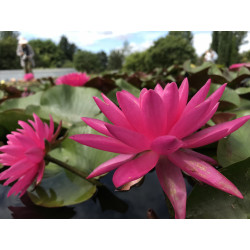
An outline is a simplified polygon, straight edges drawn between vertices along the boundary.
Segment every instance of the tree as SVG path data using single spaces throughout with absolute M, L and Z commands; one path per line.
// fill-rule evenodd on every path
M 106 70 L 107 69 L 108 59 L 107 54 L 103 51 L 101 51 L 96 54 L 99 62 L 99 69 L 98 67 L 97 72 L 101 72 Z
M 16 39 L 17 40 L 18 35 L 19 37 L 19 32 L 15 31 L 1 31 L 0 34 L 0 40 L 5 39 L 11 37 Z
M 145 64 L 145 59 L 146 53 L 144 52 L 134 52 L 125 58 L 125 62 L 123 66 L 124 70 L 139 71 L 146 71 L 147 69 L 146 62 Z
M 178 36 L 182 38 L 184 38 L 192 44 L 193 40 L 193 36 L 191 31 L 171 31 L 170 30 L 169 35 L 176 36 Z
M 228 66 L 234 63 L 236 63 L 240 60 L 239 49 L 240 46 L 246 42 L 244 40 L 248 32 L 240 31 L 214 31 L 212 35 L 212 41 L 211 48 L 217 52 L 218 53 L 218 57 L 217 62 L 224 65 Z
M 64 55 L 62 51 L 53 41 L 49 39 L 45 40 L 38 39 L 34 39 L 29 42 L 29 43 L 32 47 L 35 53 L 35 55 L 34 60 L 35 58 L 36 67 L 50 68 L 51 67 L 61 67 L 64 61 Z
M 219 38 L 219 31 L 213 31 L 212 36 L 212 40 L 211 47 L 217 54 L 218 52 Z
M 92 73 L 97 71 L 100 65 L 100 61 L 99 61 L 97 56 L 95 53 L 88 51 L 84 51 L 78 50 L 74 55 L 74 60 L 73 58 L 74 66 L 78 71 L 83 72 Z
M 123 51 L 119 50 L 112 50 L 110 53 L 110 54 L 108 58 L 108 69 L 113 70 L 117 70 L 121 69 L 123 64 L 124 58 L 124 56 Z
M 73 60 L 73 56 L 77 49 L 77 46 L 73 43 L 69 43 L 67 37 L 63 35 L 63 37 L 62 35 L 60 41 L 58 45 L 59 47 L 62 51 L 64 53 L 65 59 L 72 61 Z
M 147 50 L 145 62 L 149 71 L 156 67 L 168 67 L 174 64 L 180 64 L 184 63 L 184 61 L 188 60 L 195 61 L 196 57 L 195 50 L 192 45 L 190 41 L 190 38 L 188 39 L 180 35 L 180 34 L 171 33 L 166 36 L 166 37 L 158 39 L 154 44 L 154 45 Z
M 18 56 L 16 55 L 16 51 L 18 42 L 17 40 L 18 32 L 10 31 L 4 31 L 0 32 L 0 69 L 17 69 L 21 68 L 20 64 L 20 60 Z

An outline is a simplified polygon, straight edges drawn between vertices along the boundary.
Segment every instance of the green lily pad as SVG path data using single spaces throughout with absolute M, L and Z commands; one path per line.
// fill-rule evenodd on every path
M 206 184 L 200 185 L 197 184 L 192 191 L 188 198 L 187 205 L 187 218 L 210 219 L 245 219 L 250 218 L 250 158 L 243 161 L 238 162 L 224 169 L 220 172 L 229 179 L 241 192 L 244 197 L 244 199 L 237 198 L 222 191 L 207 185 Z
M 217 155 L 219 163 L 224 167 L 228 167 L 230 165 L 243 160 L 247 159 L 250 155 L 250 121 L 246 122 L 243 126 L 233 133 L 226 138 L 223 139 L 219 141 L 217 151 Z
M 29 119 L 33 120 L 33 116 L 31 115 L 26 114 L 23 110 L 15 109 L 10 109 L 12 110 L 7 110 L 3 112 L 0 113 L 0 126 L 1 126 L 6 129 L 6 131 L 10 132 L 15 130 L 21 127 L 17 124 L 19 120 L 26 121 Z
M 236 92 L 236 91 L 230 88 L 226 87 L 224 92 L 221 98 L 220 99 L 220 104 L 218 109 L 221 110 L 228 110 L 233 109 L 240 106 L 240 100 L 239 96 Z M 211 84 L 211 86 L 208 95 L 210 95 L 218 89 L 221 85 L 219 84 Z
M 96 186 L 84 179 L 54 164 L 50 163 L 45 169 L 44 177 L 41 183 L 35 190 L 28 193 L 31 199 L 35 204 L 46 207 L 57 207 L 76 204 L 87 200 L 92 197 L 96 190 Z M 53 157 L 74 167 L 88 174 L 89 174 L 98 166 L 102 163 L 115 156 L 116 154 L 103 151 L 84 146 L 68 138 L 66 138 L 61 144 L 60 146 L 49 153 Z M 91 133 L 99 134 L 82 122 L 82 126 L 73 126 L 69 131 L 69 136 L 74 134 Z
M 41 96 L 43 93 L 42 91 L 38 92 L 36 94 L 25 97 L 15 98 L 9 99 L 0 104 L 0 111 L 3 111 L 11 109 L 24 109 L 29 105 L 33 104 L 34 105 L 38 105 L 40 104 L 40 100 Z
M 134 96 L 139 97 L 140 91 L 140 90 L 131 84 L 126 81 L 122 79 L 119 79 L 115 81 L 116 85 L 118 86 L 120 90 L 125 90 L 129 92 L 134 95 Z
M 0 90 L 0 98 L 1 100 L 4 96 L 4 91 Z
M 242 81 L 245 79 L 250 77 L 250 72 L 248 68 L 244 67 L 243 67 L 237 72 L 237 76 L 231 81 L 230 86 L 234 87 L 238 86 L 241 82 Z
M 250 87 L 241 87 L 239 88 L 238 88 L 235 90 L 237 94 L 242 95 L 250 93 Z
M 215 65 L 213 65 L 209 68 L 208 73 L 209 77 L 211 78 L 212 82 L 223 84 L 227 82 L 227 81 L 226 77 L 222 74 L 221 70 Z
M 50 113 L 53 117 L 54 121 L 58 123 L 62 120 L 64 127 L 68 128 L 77 122 L 81 121 L 80 117 L 93 117 L 99 113 L 100 111 L 98 107 L 93 100 L 93 96 L 101 97 L 100 93 L 97 89 L 84 87 L 73 87 L 66 85 L 59 85 L 51 88 L 44 92 L 41 98 L 39 106 L 31 105 L 26 108 L 26 113 L 30 114 L 35 113 L 42 118 L 48 118 Z

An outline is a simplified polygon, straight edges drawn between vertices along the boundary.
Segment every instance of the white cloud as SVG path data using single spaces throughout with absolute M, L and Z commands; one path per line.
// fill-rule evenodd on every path
M 141 51 L 140 52 L 145 50 L 149 48 L 149 47 L 153 45 L 153 40 L 150 40 L 146 41 L 142 43 L 138 44 L 133 42 L 131 44 L 130 42 L 131 52 Z
M 195 49 L 198 56 L 201 56 L 209 47 L 212 41 L 212 37 L 211 32 L 207 32 L 205 33 L 195 33 L 193 37 L 193 45 Z
M 68 38 L 70 42 L 74 42 L 75 43 L 80 47 L 82 47 L 94 44 L 96 41 L 101 40 L 107 38 L 116 38 L 124 40 L 131 34 L 139 31 L 134 30 L 130 30 L 116 31 L 65 31 L 61 30 L 57 31 L 46 31 L 40 30 L 38 31 L 21 31 L 21 36 L 26 37 L 38 38 L 45 39 L 50 39 L 57 43 L 59 42 L 61 36 L 64 35 Z

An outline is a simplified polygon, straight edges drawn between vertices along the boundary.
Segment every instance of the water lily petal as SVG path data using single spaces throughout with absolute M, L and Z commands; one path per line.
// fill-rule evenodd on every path
M 184 111 L 185 113 L 188 112 L 194 108 L 198 105 L 202 103 L 205 100 L 210 88 L 211 83 L 211 79 L 209 79 L 206 83 L 192 98 L 188 103 Z
M 244 116 L 246 117 L 241 117 L 234 120 L 219 124 L 212 127 L 207 128 L 200 131 L 183 139 L 184 144 L 183 148 L 194 148 L 199 147 L 215 142 L 232 133 L 246 123 L 250 118 L 250 116 Z
M 150 147 L 151 141 L 142 134 L 136 132 L 131 130 L 113 125 L 109 124 L 106 125 L 106 126 L 109 132 L 118 140 L 129 146 L 137 149 L 140 151 L 144 151 L 149 149 Z
M 102 135 L 88 134 L 77 134 L 79 135 L 75 135 L 68 137 L 84 145 L 98 149 L 111 152 L 125 154 L 131 154 L 136 153 L 139 151 L 136 149 L 132 148 L 117 140 L 113 138 L 101 136 Z
M 177 116 L 179 117 L 182 113 L 185 108 L 187 103 L 189 90 L 189 85 L 188 80 L 189 79 L 185 78 L 182 83 L 179 89 L 179 99 L 178 112 Z
M 114 184 L 117 188 L 127 183 L 137 179 L 143 176 L 149 172 L 150 170 L 154 168 L 159 158 L 158 154 L 155 153 L 151 151 L 147 151 L 139 155 L 139 156 L 132 160 L 120 166 L 115 172 L 113 176 L 113 182 Z
M 105 125 L 108 125 L 109 123 L 96 119 L 92 118 L 82 117 L 81 119 L 89 126 L 98 132 L 99 132 L 105 135 L 113 137 L 107 129 Z
M 155 86 L 155 88 L 154 89 L 156 93 L 158 93 L 161 97 L 163 93 L 163 89 L 159 83 Z
M 140 131 L 140 133 L 145 133 L 146 131 L 144 123 L 143 116 L 141 109 L 138 102 L 133 99 L 135 98 L 132 98 L 123 92 L 117 92 L 117 99 L 119 104 L 121 108 L 123 113 L 131 125 L 136 131 Z
M 235 186 L 232 182 L 229 181 L 229 180 L 213 167 L 204 161 L 189 154 L 180 150 L 179 150 L 168 156 L 168 159 L 173 163 L 180 168 L 185 172 L 196 179 L 208 184 L 216 188 L 240 198 L 244 198 L 240 192 Z
M 214 159 L 208 156 L 204 155 L 192 150 L 188 149 L 183 149 L 183 151 L 191 155 L 200 159 L 213 165 L 218 165 L 217 161 Z
M 132 159 L 137 155 L 134 154 L 121 154 L 103 163 L 93 170 L 89 176 L 88 175 L 87 179 L 96 177 L 97 176 L 98 176 L 111 171 L 116 168 L 128 161 Z
M 220 87 L 213 93 L 207 98 L 207 99 L 211 100 L 211 106 L 215 105 L 219 100 L 223 94 L 224 91 L 226 87 L 227 83 L 224 84 Z
M 205 114 L 208 110 L 210 106 L 210 101 L 208 100 L 199 105 L 195 107 L 189 112 L 182 116 L 172 128 L 169 133 L 169 135 L 174 135 L 178 138 L 180 139 L 188 135 L 193 132 L 195 126 L 196 130 L 197 128 L 197 123 L 198 125 L 202 119 L 203 121 L 204 112 Z
M 102 101 L 98 98 L 97 97 L 93 97 L 96 103 L 99 108 L 108 119 L 114 124 L 122 127 L 131 128 L 131 127 L 126 118 L 122 112 L 115 104 L 110 101 L 111 102 L 107 104 L 107 103 Z
M 175 82 L 171 82 L 166 88 L 165 86 L 164 92 L 162 97 L 164 105 L 165 114 L 167 122 L 166 128 L 166 132 L 170 131 L 169 130 L 172 126 L 176 119 L 178 109 L 179 101 L 179 93 L 178 88 Z
M 167 136 L 162 136 L 158 137 L 153 141 L 151 145 L 151 149 L 159 154 L 163 155 L 167 155 L 174 152 L 180 148 L 183 144 L 181 140 L 180 140 L 174 136 L 173 136 L 165 135 Z
M 163 135 L 166 122 L 166 118 L 165 113 L 161 111 L 164 110 L 164 106 L 163 102 L 161 98 L 157 93 L 152 90 L 150 90 L 144 94 L 142 98 L 141 108 L 143 113 L 145 124 L 147 129 L 148 135 L 153 137 Z
M 180 219 L 185 219 L 186 213 L 186 203 L 187 195 L 185 182 L 182 174 L 180 169 L 177 167 L 171 162 L 166 158 L 161 158 L 156 166 L 156 172 L 160 183 L 162 188 L 166 194 L 170 201 L 175 211 L 175 218 Z

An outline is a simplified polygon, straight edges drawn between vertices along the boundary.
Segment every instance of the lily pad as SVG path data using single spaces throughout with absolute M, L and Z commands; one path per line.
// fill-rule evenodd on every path
M 0 106 L 0 111 L 3 111 L 11 109 L 24 109 L 29 105 L 33 104 L 34 105 L 39 105 L 40 103 L 40 99 L 43 92 L 41 91 L 39 92 L 36 93 L 36 94 L 25 97 L 15 98 L 9 99 L 3 102 Z
M 59 85 L 51 88 L 44 92 L 41 98 L 39 106 L 31 105 L 26 108 L 26 112 L 29 114 L 35 113 L 42 118 L 47 118 L 50 113 L 53 117 L 54 121 L 58 123 L 62 120 L 64 127 L 68 128 L 77 122 L 81 121 L 80 117 L 86 116 L 89 117 L 93 117 L 99 113 L 100 111 L 93 99 L 93 96 L 101 97 L 100 93 L 97 89 L 84 87 L 73 87 L 66 85 Z
M 19 120 L 26 121 L 29 119 L 32 119 L 33 121 L 33 116 L 31 115 L 26 114 L 23 110 L 13 109 L 10 110 L 7 110 L 3 112 L 0 113 L 0 126 L 1 126 L 6 129 L 6 131 L 10 132 L 15 130 L 21 127 L 17 124 Z
M 134 95 L 134 96 L 139 97 L 140 91 L 140 90 L 131 84 L 126 81 L 122 79 L 119 79 L 115 81 L 116 85 L 118 86 L 120 90 L 125 90 L 129 92 Z
M 228 167 L 230 165 L 243 160 L 247 159 L 250 155 L 250 121 L 246 122 L 243 126 L 233 133 L 226 138 L 223 139 L 219 141 L 217 151 L 217 155 L 219 163 L 224 167 Z
M 92 197 L 96 190 L 96 186 L 84 179 L 54 164 L 51 163 L 46 166 L 43 180 L 35 190 L 28 193 L 31 199 L 35 204 L 46 207 L 57 207 L 76 204 L 87 200 Z M 100 164 L 115 156 L 115 154 L 91 148 L 80 144 L 68 138 L 66 138 L 59 147 L 49 153 L 53 157 L 89 174 Z M 97 133 L 89 127 L 85 126 L 82 121 L 82 126 L 74 126 L 69 131 L 69 136 L 71 135 L 85 133 Z
M 187 205 L 187 218 L 210 219 L 245 219 L 250 218 L 250 158 L 243 161 L 238 162 L 224 169 L 222 169 L 221 173 L 234 183 L 241 192 L 245 199 L 240 199 L 234 196 L 228 194 L 224 192 L 212 187 L 205 184 L 201 185 L 196 185 L 188 198 Z
M 233 89 L 226 87 L 224 92 L 221 98 L 220 99 L 220 104 L 218 109 L 221 110 L 228 110 L 233 109 L 240 106 L 240 99 L 237 93 Z M 211 84 L 211 86 L 208 95 L 210 95 L 218 89 L 221 85 L 219 84 Z

